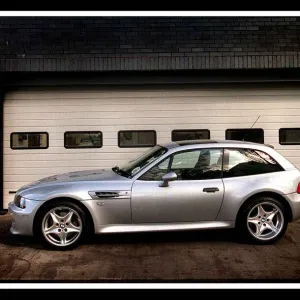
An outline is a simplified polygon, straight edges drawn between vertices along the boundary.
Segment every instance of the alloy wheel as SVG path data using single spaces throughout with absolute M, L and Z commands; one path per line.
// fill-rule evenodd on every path
M 276 237 L 281 231 L 284 225 L 284 216 L 280 208 L 275 204 L 271 202 L 263 202 L 254 206 L 250 211 L 247 217 L 247 226 L 250 233 L 254 237 L 259 240 L 270 240 Z
M 70 245 L 74 243 L 80 236 L 82 232 L 82 222 L 81 218 L 77 212 L 73 209 L 69 207 L 64 206 L 60 206 L 52 209 L 44 216 L 42 223 L 42 231 L 44 236 L 48 242 L 56 246 L 65 247 Z

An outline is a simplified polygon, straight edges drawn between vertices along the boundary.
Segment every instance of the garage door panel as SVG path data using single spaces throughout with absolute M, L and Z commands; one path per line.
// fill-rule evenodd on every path
M 29 183 L 30 182 L 24 181 L 25 182 L 19 181 L 17 182 L 13 181 L 15 182 L 6 181 L 5 183 L 4 194 L 4 198 L 7 197 L 12 197 L 12 198 L 9 199 L 13 199 L 13 194 L 11 195 L 10 196 L 9 191 L 15 191 L 21 187 Z
M 84 166 L 75 166 L 71 165 L 73 166 L 59 166 L 45 167 L 47 168 L 41 167 L 34 167 L 30 168 L 23 167 L 22 169 L 22 166 L 13 168 L 7 168 L 5 171 L 4 175 L 8 175 L 6 176 L 13 175 L 17 176 L 20 175 L 30 175 L 47 176 L 47 174 L 51 173 L 55 174 L 62 173 L 78 171 L 87 170 L 99 169 L 99 166 L 97 165 L 92 166 L 88 167 Z M 100 167 L 100 168 L 104 168 L 101 162 Z M 108 166 L 112 167 L 115 165 L 110 165 Z
M 199 96 L 178 95 L 174 95 L 171 97 L 156 97 L 152 94 L 147 96 L 145 95 L 137 97 L 132 96 L 130 97 L 118 97 L 112 92 L 110 97 L 105 98 L 100 95 L 96 98 L 90 98 L 87 96 L 83 96 L 80 98 L 71 97 L 67 98 L 53 98 L 47 99 L 43 97 L 41 98 L 45 101 L 39 105 L 42 110 L 50 104 L 46 101 L 51 99 L 51 106 L 55 107 L 59 106 L 60 107 L 72 104 L 72 106 L 76 106 L 85 107 L 86 105 L 91 106 L 95 106 L 99 107 L 99 105 L 109 106 L 112 105 L 149 105 L 149 102 L 158 105 L 162 104 L 160 100 L 164 99 L 164 104 L 170 104 L 174 103 L 179 104 L 185 103 L 185 102 L 198 105 L 198 104 L 207 103 L 210 101 L 215 101 L 227 103 L 229 101 L 238 101 L 240 97 L 236 95 L 231 97 L 224 96 L 212 97 L 203 95 Z M 10 100 L 6 98 L 6 101 L 8 101 L 7 108 L 14 107 L 24 106 L 29 107 L 35 107 L 37 100 L 23 99 L 16 99 Z M 266 102 L 270 99 L 265 99 Z
M 9 194 L 9 189 L 4 189 L 4 195 L 3 199 L 4 203 L 6 206 L 7 208 L 8 203 L 13 201 L 14 197 L 14 194 Z M 10 189 L 15 191 L 21 186 L 16 186 L 12 189 Z
M 30 175 L 31 174 L 23 175 L 4 175 L 4 181 L 16 182 L 16 183 L 21 181 L 28 182 L 32 182 L 41 179 L 42 177 L 46 177 L 51 176 L 56 174 L 56 172 L 49 172 L 43 176 L 39 175 L 40 174 Z
M 150 124 L 154 125 L 175 124 L 175 119 L 173 118 L 159 118 L 155 117 L 151 118 L 141 118 L 137 116 L 133 119 L 122 119 L 117 118 L 111 119 L 90 119 L 86 120 L 85 118 L 73 120 L 60 119 L 56 120 L 43 120 L 39 121 L 33 120 L 24 120 L 21 122 L 24 127 L 36 127 L 40 125 L 44 127 L 69 126 L 82 126 L 80 125 L 89 126 L 94 126 L 113 125 L 117 123 L 121 125 L 132 125 L 132 124 L 140 126 L 146 124 L 150 125 Z M 256 118 L 255 116 L 242 117 L 238 116 L 234 117 L 207 117 L 201 116 L 201 124 L 221 124 L 230 122 L 234 124 L 244 122 L 254 122 Z M 180 123 L 190 123 L 195 124 L 199 122 L 199 117 L 182 118 L 177 117 L 176 120 Z M 6 126 L 12 127 L 16 126 L 20 126 L 20 120 L 10 120 L 6 122 Z M 291 123 L 294 120 L 291 116 L 292 120 L 286 120 Z M 282 122 L 284 122 L 284 116 L 283 118 Z M 264 121 L 260 121 L 261 124 Z M 277 120 L 278 123 L 278 117 Z
M 89 119 L 113 119 L 120 118 L 129 119 L 137 117 L 137 113 L 135 109 L 130 111 L 106 111 L 108 112 L 100 111 L 90 111 L 72 112 L 68 111 L 64 112 L 23 112 L 21 116 L 16 113 L 7 113 L 5 116 L 4 121 L 9 121 L 16 119 L 20 122 L 26 120 L 34 120 L 38 121 L 45 120 L 57 120 L 61 119 L 68 120 L 73 120 L 82 119 L 84 113 L 89 113 Z M 154 118 L 194 117 L 198 117 L 204 115 L 207 117 L 236 117 L 237 115 L 242 116 L 252 116 L 256 117 L 262 114 L 260 109 L 251 109 L 247 110 L 243 109 L 224 109 L 216 111 L 208 109 L 204 112 L 203 108 L 196 109 L 196 108 L 187 110 L 180 108 L 176 109 L 164 110 L 142 110 L 138 112 L 138 117 L 143 118 L 156 117 Z M 298 109 L 279 109 L 267 110 L 264 114 L 264 118 L 269 117 L 276 117 L 289 116 L 298 117 L 300 114 L 300 108 Z
M 103 148 L 107 146 L 116 146 L 117 142 L 118 132 L 115 130 L 110 132 L 105 130 L 103 137 Z M 64 133 L 64 131 L 56 132 L 48 131 L 49 134 L 51 134 L 51 146 L 56 147 L 60 147 L 64 145 L 63 141 L 61 137 Z M 181 129 L 184 127 L 180 127 L 176 125 L 172 126 L 172 125 L 165 128 L 165 130 L 161 130 L 157 131 L 157 137 L 159 138 L 166 139 L 170 140 L 172 130 L 177 129 Z M 275 143 L 278 143 L 278 129 L 271 129 L 269 130 L 264 128 L 264 134 L 265 138 Z M 225 132 L 224 127 L 220 130 L 210 130 L 211 136 L 215 139 L 220 139 L 218 138 L 225 139 Z M 4 148 L 10 148 L 10 139 L 8 134 L 5 134 L 4 139 Z M 203 127 L 204 130 L 207 127 Z M 98 130 L 102 130 L 99 127 Z
M 168 117 L 170 118 L 152 116 L 152 118 L 141 117 L 137 115 L 134 119 L 130 118 L 124 119 L 125 118 L 102 119 L 101 118 L 97 119 L 67 119 L 45 120 L 22 120 L 21 124 L 25 127 L 40 126 L 46 127 L 69 126 L 104 126 L 117 124 L 117 121 L 119 125 L 132 125 L 133 121 L 135 125 L 140 126 L 145 124 L 150 125 L 155 125 L 174 124 L 176 122 L 184 124 L 226 124 L 230 123 L 235 124 L 254 122 L 258 116 L 242 116 L 220 117 L 205 117 L 207 116 L 195 117 L 192 116 L 187 119 L 186 117 Z M 282 123 L 288 124 L 293 123 L 295 124 L 300 121 L 298 116 L 260 116 L 258 124 Z M 20 120 L 16 119 L 7 120 L 5 126 L 12 127 L 20 126 Z
M 212 132 L 217 131 L 225 131 L 226 128 L 250 128 L 254 123 L 256 118 L 252 118 L 250 122 L 241 122 L 233 123 L 231 122 L 226 124 L 218 123 L 219 124 L 210 123 L 208 127 L 208 123 L 201 123 L 201 117 L 198 123 L 179 122 L 173 121 L 173 124 L 157 125 L 146 124 L 134 125 L 120 125 L 120 124 L 113 126 L 93 126 L 89 125 L 73 126 L 68 126 L 66 127 L 60 126 L 60 128 L 39 126 L 39 127 L 34 126 L 28 127 L 30 126 L 18 126 L 4 127 L 4 134 L 6 135 L 5 140 L 9 139 L 9 135 L 11 132 L 15 132 L 19 131 L 23 132 L 38 131 L 36 130 L 49 132 L 49 135 L 56 134 L 63 136 L 64 131 L 79 131 L 94 130 L 98 130 L 102 131 L 104 136 L 108 132 L 114 132 L 116 135 L 119 130 L 156 130 L 158 135 L 161 130 L 165 131 L 167 130 L 171 133 L 172 130 L 177 129 L 208 129 Z M 260 123 L 259 121 L 255 124 L 254 128 L 262 128 L 266 131 L 267 130 L 274 130 L 278 132 L 279 128 L 284 127 L 299 127 L 299 122 L 295 122 L 291 123 L 285 122 L 284 123 L 279 121 L 275 123 Z
M 285 157 L 290 160 L 292 163 L 296 164 L 300 164 L 300 157 L 298 156 L 292 156 L 289 155 Z M 281 152 L 280 150 L 279 152 Z
M 281 154 L 287 157 L 290 156 L 295 156 L 299 155 L 300 148 L 298 149 L 284 149 L 286 148 L 278 150 Z M 275 148 L 278 149 L 278 146 Z
M 151 102 L 147 104 L 133 104 L 133 105 L 122 103 L 124 104 L 106 104 L 94 105 L 96 103 L 77 106 L 70 103 L 70 105 L 56 106 L 52 105 L 44 106 L 27 106 L 25 102 L 23 106 L 19 104 L 18 106 L 5 107 L 5 111 L 9 114 L 24 113 L 74 113 L 87 112 L 85 113 L 96 112 L 102 113 L 111 112 L 124 112 L 141 111 L 139 112 L 148 111 L 169 111 L 171 108 L 171 111 L 190 111 L 192 106 L 196 110 L 207 110 L 211 111 L 213 109 L 222 111 L 227 110 L 236 110 L 238 106 L 242 104 L 241 110 L 258 111 L 256 110 L 264 109 L 268 106 L 272 105 L 271 109 L 286 109 L 291 110 L 300 108 L 300 104 L 296 102 L 283 101 L 284 99 L 279 98 L 270 102 L 261 102 L 257 103 L 249 102 L 243 103 L 238 101 L 236 102 L 230 101 L 230 103 L 221 101 L 221 100 L 214 102 L 210 99 L 208 99 L 203 103 L 199 103 L 199 98 L 197 103 L 193 103 L 183 100 L 178 103 L 173 103 L 165 104 L 164 99 L 160 99 L 160 103 L 155 104 Z
M 65 132 L 63 130 L 55 131 L 51 130 L 53 131 L 48 131 L 46 132 L 51 133 L 51 145 L 55 146 L 60 145 L 60 147 L 63 143 L 62 136 L 61 134 Z M 115 130 L 113 131 L 105 131 L 105 135 L 102 134 L 103 140 L 103 141 L 111 143 L 113 141 L 116 146 L 116 139 L 118 134 Z M 4 140 L 5 142 L 9 142 L 10 140 L 10 136 L 9 134 L 4 136 Z M 101 127 L 96 130 L 101 131 Z M 24 130 L 25 129 L 21 130 L 24 131 Z M 54 129 L 53 127 L 52 129 Z
M 103 135 L 103 147 L 117 145 L 118 132 L 115 130 L 109 132 L 105 126 L 105 131 Z M 182 129 L 183 127 L 179 127 L 178 124 L 167 126 L 163 129 L 159 129 L 157 132 L 157 137 L 165 138 L 170 139 L 172 130 L 177 129 Z M 51 134 L 51 145 L 56 147 L 63 145 L 63 141 L 61 138 L 64 131 L 57 131 L 53 132 L 48 130 L 48 133 Z M 264 128 L 264 132 L 265 138 L 271 138 L 273 142 L 278 142 L 278 128 L 274 129 L 268 129 Z M 225 132 L 224 126 L 219 130 L 210 130 L 211 135 L 215 138 L 225 138 Z M 10 142 L 9 135 L 5 133 L 4 138 L 4 144 L 5 148 L 10 148 Z M 157 129 L 156 126 L 151 128 Z M 98 128 L 99 131 L 103 128 Z
M 33 166 L 31 161 L 24 161 L 10 160 L 12 161 L 5 160 L 4 165 L 5 169 L 9 168 L 13 168 L 16 170 L 22 168 L 26 169 L 27 168 L 35 168 L 33 169 L 40 168 L 50 168 L 65 167 L 69 167 L 70 165 L 70 160 L 50 161 L 46 160 L 42 161 L 39 161 L 38 168 L 35 163 Z M 95 159 L 82 159 L 80 160 L 72 160 L 72 166 L 76 168 L 79 167 L 86 167 L 86 168 L 103 166 L 108 167 L 112 167 L 116 165 L 124 164 L 124 160 L 120 159 L 119 160 L 111 159 L 93 160 Z M 7 171 L 5 170 L 5 172 L 9 172 Z
M 122 88 L 115 89 L 105 88 L 49 88 L 43 87 L 9 92 L 4 99 L 4 207 L 13 199 L 13 195 L 9 194 L 9 190 L 15 190 L 23 185 L 46 176 L 71 171 L 110 167 L 121 164 L 137 156 L 149 148 L 118 148 L 118 130 L 156 130 L 158 143 L 169 142 L 171 138 L 171 131 L 177 129 L 210 129 L 211 139 L 225 139 L 225 129 L 230 128 L 250 128 L 256 120 L 260 116 L 253 128 L 264 128 L 265 142 L 271 144 L 295 164 L 300 166 L 300 145 L 284 146 L 278 144 L 278 130 L 282 127 L 299 127 L 300 103 L 300 91 L 296 89 L 268 88 L 250 88 L 245 89 L 237 87 L 223 88 L 186 87 L 182 89 Z M 45 131 L 49 133 L 49 148 L 36 150 L 10 150 L 10 133 L 15 132 L 32 132 L 34 131 Z M 64 149 L 64 131 L 102 131 L 103 137 L 103 147 L 91 149 Z
M 130 98 L 128 99 L 136 98 L 177 97 L 187 96 L 191 97 L 204 96 L 222 96 L 224 95 L 221 90 L 201 90 L 203 91 L 195 90 L 178 90 L 168 91 L 166 90 L 142 89 L 140 91 L 132 89 L 128 90 L 124 89 L 105 90 L 101 89 L 96 89 L 93 93 L 90 89 L 92 88 L 84 89 L 79 89 L 75 92 L 72 88 L 68 89 L 58 88 L 57 90 L 53 90 L 46 95 L 44 90 L 36 91 L 31 91 L 11 92 L 7 93 L 6 98 L 11 101 L 26 100 L 30 103 L 30 101 L 36 101 L 41 99 L 48 100 L 53 100 L 57 102 L 63 102 L 69 99 L 78 100 L 86 99 L 87 101 L 90 99 L 104 99 L 104 101 L 107 99 L 118 98 L 116 99 Z M 232 90 L 228 90 L 226 95 L 236 95 L 236 91 Z M 246 94 L 251 95 L 251 92 L 246 92 Z
M 103 144 L 105 144 L 107 146 L 116 147 L 117 143 L 117 134 L 114 134 L 114 139 L 103 139 Z M 61 140 L 53 140 L 53 134 L 51 134 L 51 147 L 60 147 L 58 148 L 64 147 L 64 141 L 60 139 Z M 9 140 L 5 140 L 4 143 L 4 148 L 6 148 L 6 149 L 10 148 L 10 142 Z M 60 135 L 63 135 L 65 133 L 60 133 Z M 70 151 L 70 149 L 65 150 L 68 151 Z M 94 150 L 97 148 L 93 148 Z
M 195 96 L 208 96 L 212 97 L 217 96 L 246 96 L 250 97 L 263 96 L 269 98 L 276 95 L 285 96 L 296 97 L 300 95 L 299 91 L 294 89 L 269 87 L 268 89 L 264 88 L 248 88 L 240 89 L 236 87 L 220 88 L 215 87 L 211 88 L 199 87 L 193 87 L 181 89 L 174 88 L 173 90 L 169 89 L 165 89 L 141 88 L 137 89 L 123 88 L 114 88 L 113 91 L 109 88 L 95 88 L 91 87 L 87 88 L 64 88 L 50 89 L 46 94 L 44 88 L 33 90 L 29 90 L 15 91 L 7 93 L 6 98 L 11 100 L 16 99 L 30 99 L 34 100 L 49 99 L 49 100 L 56 99 L 61 99 L 62 101 L 69 98 L 74 99 L 84 99 L 93 98 L 97 99 L 102 98 L 116 98 L 149 97 L 154 97 Z
M 217 100 L 219 104 L 222 100 L 225 104 L 229 100 L 233 100 L 238 101 L 238 97 L 226 97 L 222 96 L 213 98 L 208 96 L 181 96 L 175 95 L 172 97 L 156 97 L 152 96 L 144 97 L 136 97 L 118 98 L 117 96 L 113 96 L 110 98 L 103 98 L 102 99 L 100 95 L 96 98 L 92 98 L 84 97 L 78 99 L 74 98 L 60 99 L 56 98 L 48 99 L 52 101 L 51 106 L 56 107 L 70 106 L 68 105 L 72 102 L 72 106 L 79 106 L 82 108 L 86 106 L 95 106 L 99 108 L 99 105 L 104 106 L 109 108 L 110 105 L 117 105 L 121 106 L 128 105 L 135 105 L 140 106 L 145 105 L 149 105 L 149 101 L 153 104 L 158 105 L 162 104 L 160 100 L 164 99 L 163 105 L 174 103 L 177 104 L 181 104 L 185 102 L 198 105 L 203 103 L 207 103 L 213 100 Z M 8 101 L 7 108 L 24 106 L 34 108 L 36 105 L 37 100 L 18 99 L 12 100 L 5 99 Z M 40 109 L 44 109 L 45 107 L 50 106 L 48 102 L 44 102 L 40 104 Z M 48 100 L 43 98 L 46 101 Z
M 112 157 L 115 159 L 120 160 L 120 159 L 124 160 L 129 159 L 133 157 L 138 154 L 138 152 L 132 153 L 129 152 L 125 153 L 116 153 L 112 154 L 108 153 L 101 153 L 97 154 L 97 155 L 92 153 L 87 155 L 85 152 L 85 154 L 73 152 L 74 153 L 54 154 L 46 154 L 38 153 L 40 154 L 28 153 L 23 153 L 26 151 L 23 151 L 18 154 L 13 154 L 15 155 L 9 154 L 5 155 L 5 160 L 12 161 L 12 160 L 21 161 L 25 160 L 36 161 L 46 160 L 51 161 L 55 160 L 53 161 L 59 160 L 57 161 L 66 160 L 71 161 L 75 160 L 88 159 L 95 160 L 95 158 L 99 159 L 100 160 L 106 158 L 111 159 Z
M 21 151 L 25 153 L 25 151 L 28 155 L 41 153 L 44 154 L 66 154 L 73 155 L 73 153 L 80 154 L 94 154 L 96 155 L 104 153 L 121 153 L 140 152 L 142 148 L 120 148 L 116 145 L 112 146 L 107 146 L 100 148 L 82 148 L 66 149 L 63 145 L 54 147 L 49 143 L 49 148 L 47 149 L 22 149 L 20 150 L 8 148 L 4 148 L 5 152 L 5 154 L 16 154 L 16 152 L 20 152 Z M 144 148 L 145 150 L 146 152 L 146 148 Z

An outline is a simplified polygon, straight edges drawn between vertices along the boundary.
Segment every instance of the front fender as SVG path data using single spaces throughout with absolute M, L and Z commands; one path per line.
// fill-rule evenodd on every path
M 91 196 L 88 193 L 88 187 L 83 188 L 83 186 L 79 184 L 71 183 L 61 183 L 63 184 L 47 185 L 37 186 L 31 187 L 18 193 L 23 197 L 31 200 L 40 201 L 45 201 L 50 200 L 54 198 L 72 198 L 80 201 L 83 200 L 90 200 Z

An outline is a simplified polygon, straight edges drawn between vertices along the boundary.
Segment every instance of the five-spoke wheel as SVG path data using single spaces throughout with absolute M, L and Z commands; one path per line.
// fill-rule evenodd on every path
M 284 217 L 282 212 L 280 208 L 275 204 L 271 202 L 262 202 L 262 203 L 255 205 L 250 211 L 248 215 L 248 227 L 249 231 L 254 237 L 258 239 L 265 240 L 271 239 L 275 237 L 279 234 L 283 226 L 284 222 Z
M 42 223 L 42 230 L 45 237 L 50 243 L 56 246 L 66 246 L 75 242 L 80 235 L 82 231 L 82 222 L 81 218 L 77 212 L 73 209 L 68 207 L 60 206 L 49 211 L 45 216 Z
M 247 242 L 251 240 L 252 241 L 261 244 L 268 244 L 273 243 L 280 239 L 284 234 L 287 228 L 288 223 L 286 219 L 284 207 L 281 202 L 274 198 L 264 196 L 260 196 L 247 203 L 240 211 L 238 215 L 236 224 L 236 228 L 239 234 L 240 238 L 245 239 Z
M 35 234 L 50 246 L 62 249 L 68 249 L 78 244 L 84 234 L 87 234 L 89 226 L 87 216 L 82 208 L 74 203 L 67 201 L 59 201 L 55 202 L 51 202 L 39 211 L 35 220 Z

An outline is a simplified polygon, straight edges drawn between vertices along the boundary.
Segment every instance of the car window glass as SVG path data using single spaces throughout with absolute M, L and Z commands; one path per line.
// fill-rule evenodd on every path
M 203 180 L 221 178 L 222 162 L 222 149 L 200 149 L 198 150 L 194 150 L 182 152 L 183 153 L 174 154 L 172 163 L 171 167 L 171 171 L 175 172 L 178 176 L 178 180 Z
M 277 163 L 274 159 L 264 152 L 253 149 L 226 149 L 224 153 L 223 177 L 233 177 L 251 175 L 268 173 L 273 172 L 281 171 L 282 169 Z
M 170 160 L 170 157 L 164 160 L 164 161 L 153 167 L 145 173 L 139 178 L 139 180 L 152 181 L 158 181 L 162 180 L 162 176 L 166 174 L 168 172 L 168 168 Z
M 146 167 L 161 156 L 165 154 L 165 153 L 169 150 L 165 148 L 157 145 L 146 151 L 130 161 L 126 163 L 120 167 L 118 168 L 121 170 L 122 174 L 127 174 L 131 177 L 135 175 L 140 171 Z
M 172 169 L 179 169 L 194 168 L 199 159 L 200 151 L 191 151 L 187 152 L 183 152 L 175 155 L 174 156 L 172 163 Z

